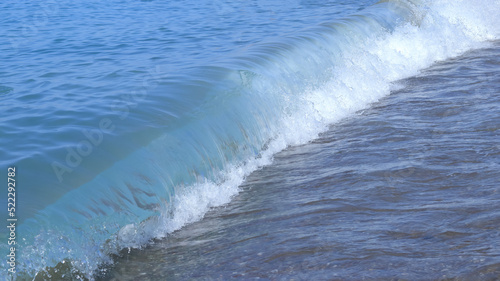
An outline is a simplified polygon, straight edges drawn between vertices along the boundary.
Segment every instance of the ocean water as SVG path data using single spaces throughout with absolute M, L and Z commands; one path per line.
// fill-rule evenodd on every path
M 7 259 L 0 264 L 0 276 L 23 280 L 121 280 L 262 279 L 266 280 L 377 279 L 469 279 L 490 280 L 500 278 L 499 212 L 500 152 L 499 134 L 500 90 L 500 1 L 287 1 L 236 1 L 130 1 L 75 1 L 3 2 L 0 35 L 0 107 L 0 156 L 2 181 L 7 182 L 7 167 L 16 167 L 16 274 L 9 274 Z M 7 257 L 9 233 L 4 226 L 0 233 L 0 253 Z M 1 207 L 7 219 L 7 185 L 2 191 Z
M 435 64 L 418 75 L 398 82 L 402 87 L 358 114 L 333 125 L 316 139 L 307 144 L 291 147 L 275 155 L 273 163 L 251 174 L 241 186 L 242 191 L 227 205 L 209 211 L 204 218 L 143 249 L 124 252 L 103 280 L 239 280 L 498 280 L 500 276 L 500 211 L 497 206 L 500 199 L 500 138 L 500 40 L 487 48 L 471 51 L 459 57 Z

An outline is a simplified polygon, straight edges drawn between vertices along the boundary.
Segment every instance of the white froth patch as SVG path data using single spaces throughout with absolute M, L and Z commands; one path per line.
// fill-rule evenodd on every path
M 362 48 L 355 46 L 345 55 L 345 59 L 333 74 L 334 79 L 319 90 L 309 93 L 306 98 L 311 104 L 310 110 L 320 116 L 315 118 L 330 124 L 350 115 L 389 94 L 394 87 L 393 82 L 418 74 L 421 69 L 431 66 L 433 63 L 457 56 L 468 50 L 485 46 L 485 40 L 498 39 L 500 32 L 500 24 L 498 15 L 500 0 L 493 7 L 489 1 L 477 1 L 485 3 L 478 3 L 470 1 L 438 1 L 432 3 L 418 26 L 409 23 L 396 29 L 393 33 L 369 42 Z M 485 18 L 485 13 L 491 16 Z
M 168 209 L 163 211 L 159 219 L 155 221 L 154 234 L 138 231 L 138 227 L 144 229 L 145 225 L 134 227 L 130 225 L 123 227 L 118 236 L 123 247 L 139 247 L 145 240 L 164 237 L 168 234 L 203 218 L 210 208 L 227 204 L 240 191 L 239 187 L 250 173 L 272 162 L 272 155 L 291 145 L 297 145 L 309 142 L 327 129 L 329 125 L 349 116 L 388 95 L 395 86 L 392 82 L 418 74 L 420 70 L 429 66 L 438 61 L 459 55 L 468 50 L 483 46 L 485 40 L 497 40 L 500 32 L 499 9 L 500 1 L 463 1 L 436 1 L 427 3 L 426 12 L 418 26 L 409 23 L 398 28 L 393 32 L 367 42 L 359 46 L 350 46 L 331 74 L 333 79 L 318 89 L 311 90 L 302 97 L 302 104 L 295 113 L 284 115 L 277 136 L 259 158 L 249 159 L 246 163 L 230 167 L 221 173 L 219 182 L 215 182 L 205 179 L 177 194 Z M 139 234 L 145 239 L 136 239 Z
M 299 145 L 309 142 L 328 129 L 331 124 L 349 116 L 390 94 L 391 89 L 400 88 L 396 81 L 417 74 L 423 69 L 438 61 L 457 56 L 471 49 L 485 46 L 485 41 L 498 39 L 500 34 L 500 1 L 442 1 L 427 2 L 424 16 L 417 26 L 409 23 L 397 28 L 392 32 L 372 39 L 359 46 L 349 46 L 332 72 L 332 80 L 318 88 L 308 91 L 299 100 L 300 104 L 295 112 L 285 114 L 277 126 L 278 130 L 276 137 L 258 157 L 228 168 L 220 173 L 218 181 L 200 180 L 197 184 L 184 188 L 180 188 L 173 201 L 161 214 L 157 219 L 144 223 L 139 226 L 127 225 L 118 233 L 118 240 L 121 247 L 139 247 L 152 238 L 162 238 L 188 224 L 201 220 L 211 208 L 225 205 L 240 192 L 240 186 L 248 175 L 260 168 L 271 163 L 273 155 L 291 145 Z

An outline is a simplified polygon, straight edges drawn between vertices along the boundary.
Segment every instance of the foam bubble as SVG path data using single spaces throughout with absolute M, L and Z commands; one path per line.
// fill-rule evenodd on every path
M 340 60 L 335 61 L 335 67 L 330 69 L 331 79 L 319 87 L 310 87 L 299 96 L 294 98 L 286 97 L 285 101 L 295 105 L 289 105 L 292 109 L 284 110 L 274 138 L 257 158 L 248 159 L 243 163 L 228 166 L 225 171 L 220 172 L 217 181 L 203 179 L 178 193 L 169 207 L 163 210 L 159 219 L 155 221 L 151 233 L 142 233 L 146 241 L 151 238 L 162 238 L 190 223 L 200 220 L 210 208 L 224 205 L 230 202 L 232 197 L 240 192 L 239 187 L 249 174 L 263 166 L 271 163 L 273 155 L 291 145 L 303 144 L 314 139 L 332 124 L 351 115 L 390 94 L 391 90 L 403 87 L 396 82 L 404 78 L 418 74 L 420 70 L 442 60 L 459 55 L 468 50 L 485 46 L 485 41 L 499 39 L 498 20 L 492 15 L 498 15 L 499 1 L 495 2 L 495 7 L 485 10 L 486 3 L 472 3 L 468 1 L 433 1 L 421 6 L 421 17 L 417 23 L 411 22 L 398 26 L 394 30 L 373 37 L 359 45 L 346 46 Z M 123 240 L 126 236 L 128 241 L 122 241 L 122 247 L 138 247 L 142 243 L 134 243 L 137 239 L 129 234 L 139 232 L 126 225 L 120 232 L 119 237 Z M 286 59 L 294 60 L 294 56 Z

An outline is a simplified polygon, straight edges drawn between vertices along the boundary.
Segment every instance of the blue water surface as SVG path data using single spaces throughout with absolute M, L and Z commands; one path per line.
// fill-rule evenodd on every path
M 252 172 L 272 163 L 273 154 L 289 147 L 304 144 L 316 138 L 331 125 L 368 107 L 399 87 L 396 81 L 418 74 L 421 69 L 473 49 L 482 48 L 499 37 L 498 4 L 483 0 L 476 2 L 418 1 L 246 1 L 49 1 L 5 1 L 1 3 L 0 36 L 0 168 L 16 167 L 16 208 L 19 276 L 27 278 L 68 265 L 77 274 L 91 279 L 102 264 L 111 262 L 110 256 L 125 248 L 140 248 L 155 238 L 162 238 L 185 225 L 201 219 L 210 208 L 226 204 L 240 191 L 239 187 Z M 7 230 L 1 227 L 0 239 L 6 242 Z M 0 208 L 7 210 L 7 200 L 1 200 Z M 4 242 L 0 247 L 1 255 L 8 250 Z M 6 182 L 6 173 L 2 172 L 0 179 Z M 7 198 L 6 189 L 2 189 L 3 198 Z M 7 264 L 1 263 L 2 275 Z

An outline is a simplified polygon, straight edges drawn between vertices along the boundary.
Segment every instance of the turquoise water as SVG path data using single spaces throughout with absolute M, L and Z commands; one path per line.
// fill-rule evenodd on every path
M 246 178 L 262 167 L 273 164 L 273 155 L 284 149 L 310 142 L 338 122 L 357 113 L 404 86 L 396 81 L 416 75 L 437 62 L 458 56 L 470 50 L 488 47 L 499 36 L 498 1 L 459 2 L 433 1 L 387 1 L 377 4 L 373 1 L 293 1 L 286 4 L 270 1 L 235 2 L 227 1 L 202 2 L 124 1 L 101 2 L 45 1 L 35 4 L 9 1 L 2 3 L 1 44 L 0 89 L 1 119 L 0 160 L 4 168 L 15 166 L 17 170 L 17 270 L 29 276 L 42 275 L 44 270 L 67 262 L 75 272 L 91 279 L 97 270 L 123 249 L 144 247 L 154 238 L 161 239 L 191 223 L 198 221 L 213 207 L 228 204 L 241 190 Z M 7 241 L 7 232 L 2 230 L 0 239 Z M 7 243 L 1 243 L 2 253 L 7 251 Z M 2 274 L 6 273 L 6 264 L 2 263 Z M 5 199 L 0 208 L 7 210 Z
M 498 141 L 500 125 L 500 40 L 489 48 L 474 50 L 456 58 L 437 63 L 416 76 L 399 81 L 403 87 L 360 113 L 333 125 L 316 139 L 308 144 L 291 147 L 275 155 L 273 164 L 251 174 L 241 186 L 242 191 L 226 206 L 209 211 L 204 218 L 140 250 L 124 251 L 100 280 L 227 280 L 232 279 L 257 280 L 497 280 L 500 276 L 499 209 L 500 147 Z

